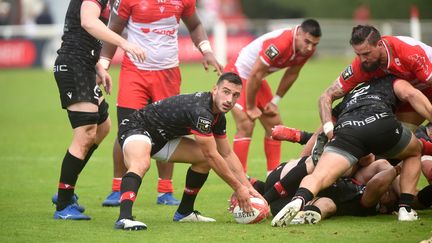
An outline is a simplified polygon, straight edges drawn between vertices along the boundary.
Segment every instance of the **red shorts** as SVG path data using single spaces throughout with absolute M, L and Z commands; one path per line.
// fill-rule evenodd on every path
M 267 81 L 263 79 L 260 87 L 256 95 L 255 103 L 258 108 L 262 110 L 263 110 L 266 105 L 272 100 L 273 96 L 272 90 L 271 89 Z M 247 79 L 241 78 L 242 80 L 243 86 L 239 99 L 237 100 L 236 107 L 240 108 L 241 110 L 246 111 L 246 85 Z M 238 72 L 234 64 L 235 58 L 234 61 L 229 62 L 224 68 L 224 72 L 233 72 L 238 74 Z
M 411 112 L 415 112 L 414 108 L 409 104 L 409 101 L 398 106 L 396 112 L 402 113 Z M 432 87 L 431 87 L 423 90 L 421 90 L 424 95 L 428 98 L 431 103 L 432 101 Z
M 152 71 L 153 70 L 140 70 L 135 67 L 128 58 L 125 58 L 122 63 L 122 67 L 120 71 L 119 82 L 119 86 L 117 100 L 117 106 L 119 107 L 135 109 L 140 109 L 153 102 L 176 95 L 180 94 L 181 76 L 179 67 L 169 69 Z

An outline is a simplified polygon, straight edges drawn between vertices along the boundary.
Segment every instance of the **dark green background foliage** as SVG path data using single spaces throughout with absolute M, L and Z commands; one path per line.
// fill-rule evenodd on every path
M 303 17 L 326 18 L 352 18 L 353 11 L 362 3 L 369 5 L 371 12 L 372 19 L 383 19 L 387 18 L 396 19 L 405 19 L 410 17 L 410 5 L 416 5 L 419 10 L 421 18 L 432 18 L 432 1 L 428 0 L 355 0 L 264 0 L 241 0 L 244 12 L 250 18 L 271 18 L 275 19 L 282 18 L 299 18 Z

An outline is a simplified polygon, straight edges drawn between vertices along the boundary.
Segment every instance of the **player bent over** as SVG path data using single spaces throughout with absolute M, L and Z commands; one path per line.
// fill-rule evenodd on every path
M 150 167 L 150 161 L 151 157 L 170 162 L 186 162 L 191 164 L 186 176 L 186 184 L 181 202 L 172 220 L 179 222 L 214 222 L 214 219 L 202 216 L 199 212 L 194 210 L 194 202 L 199 191 L 207 179 L 210 169 L 214 170 L 235 192 L 239 200 L 240 207 L 249 212 L 251 208 L 249 197 L 253 196 L 262 198 L 249 182 L 236 155 L 232 150 L 226 137 L 226 122 L 225 113 L 231 110 L 239 97 L 242 87 L 242 82 L 238 75 L 233 73 L 223 73 L 211 92 L 201 92 L 174 96 L 151 104 L 142 109 L 135 112 L 120 122 L 118 138 L 124 154 L 125 164 L 128 169 L 127 173 L 123 176 L 121 185 L 120 214 L 114 228 L 129 230 L 142 230 L 147 228 L 146 224 L 132 219 L 132 208 L 135 200 L 143 177 Z M 193 134 L 195 139 L 183 136 Z
M 417 220 L 417 215 L 411 207 L 420 173 L 420 162 L 421 148 L 420 144 L 410 130 L 403 126 L 395 117 L 394 110 L 400 101 L 408 102 L 417 112 L 430 121 L 432 117 L 432 106 L 426 97 L 418 90 L 414 88 L 405 80 L 397 79 L 391 76 L 370 81 L 361 85 L 345 96 L 344 100 L 333 110 L 337 118 L 336 128 L 325 133 L 332 139 L 327 145 L 312 174 L 305 177 L 302 181 L 292 201 L 285 206 L 273 219 L 272 226 L 287 226 L 296 214 L 302 209 L 305 204 L 313 199 L 321 189 L 328 187 L 347 170 L 357 163 L 358 159 L 370 153 L 386 158 L 395 158 L 403 160 L 400 183 L 401 193 L 399 203 L 399 220 L 404 221 Z M 331 108 L 320 106 L 320 113 L 323 123 L 332 122 L 324 118 L 331 117 Z

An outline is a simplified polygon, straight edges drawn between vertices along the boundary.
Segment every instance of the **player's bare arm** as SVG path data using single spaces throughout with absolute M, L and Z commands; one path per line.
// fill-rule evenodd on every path
M 261 116 L 261 110 L 255 105 L 256 99 L 256 95 L 262 82 L 263 78 L 268 74 L 269 68 L 266 64 L 261 61 L 260 57 L 258 57 L 253 66 L 249 77 L 246 84 L 246 105 L 247 107 L 246 112 L 250 119 L 254 120 Z
M 319 110 L 320 118 L 324 128 L 324 130 L 329 138 L 330 138 L 334 135 L 333 134 L 332 128 L 331 131 L 326 130 L 325 125 L 328 124 L 332 124 L 332 105 L 333 101 L 342 97 L 346 94 L 345 93 L 338 79 L 336 79 L 330 87 L 326 89 L 326 91 L 320 96 L 319 101 Z
M 249 189 L 241 183 L 231 171 L 227 163 L 218 151 L 218 147 L 213 136 L 209 137 L 199 136 L 195 136 L 195 139 L 201 150 L 206 160 L 210 166 L 216 173 L 220 177 L 234 190 L 237 195 L 239 202 L 240 207 L 249 213 L 252 210 L 249 198 Z
M 276 93 L 278 95 L 282 98 L 291 87 L 298 77 L 299 74 L 302 67 L 303 66 L 297 65 L 293 66 L 291 66 L 287 68 L 278 86 Z
M 293 66 L 289 66 L 286 70 L 282 78 L 279 83 L 276 93 L 277 96 L 282 98 L 291 87 L 294 83 L 298 77 L 299 74 L 302 67 L 303 66 L 297 65 Z M 277 104 L 273 103 L 274 102 L 269 102 L 264 108 L 264 113 L 270 115 L 275 115 L 278 113 Z
M 398 174 L 398 172 L 392 165 L 391 167 L 380 172 L 374 175 L 366 184 L 366 189 L 364 194 L 361 199 L 362 205 L 366 207 L 371 207 L 377 204 L 384 193 L 391 187 L 392 183 Z
M 232 172 L 242 184 L 249 188 L 249 194 L 254 197 L 258 197 L 264 200 L 265 202 L 265 200 L 261 195 L 261 194 L 256 191 L 250 183 L 246 175 L 243 170 L 243 168 L 237 156 L 231 148 L 229 142 L 227 138 L 216 138 L 217 147 L 219 152 L 226 162 L 230 168 Z
M 432 106 L 430 102 L 426 96 L 422 92 L 415 88 L 408 82 L 406 80 L 398 79 L 394 82 L 393 87 L 396 95 L 400 100 L 405 102 L 409 102 L 416 112 L 429 121 L 432 121 Z
M 207 71 L 210 65 L 214 67 L 214 71 L 219 75 L 221 75 L 223 71 L 223 66 L 217 61 L 215 57 L 206 33 L 205 29 L 196 13 L 195 13 L 189 17 L 183 17 L 182 19 L 188 29 L 190 33 L 191 38 L 196 47 L 199 49 L 203 56 L 203 60 L 202 62 L 205 69 Z
M 138 60 L 145 60 L 144 51 L 138 46 L 132 44 L 128 42 L 120 36 L 121 32 L 117 33 L 106 27 L 104 23 L 99 19 L 100 12 L 100 8 L 97 3 L 90 1 L 84 1 L 81 6 L 81 26 L 89 33 L 96 38 L 112 45 L 114 45 L 113 50 L 111 56 L 104 56 L 110 58 L 115 54 L 115 46 L 119 46 L 123 49 L 131 54 L 135 58 Z
M 120 35 L 121 35 L 127 23 L 126 21 L 121 18 L 113 11 L 112 11 L 110 15 L 110 20 L 108 26 L 112 31 Z M 117 47 L 117 46 L 113 44 L 108 42 L 104 42 L 103 45 L 101 52 L 101 58 L 107 58 L 111 59 L 114 55 L 116 51 Z

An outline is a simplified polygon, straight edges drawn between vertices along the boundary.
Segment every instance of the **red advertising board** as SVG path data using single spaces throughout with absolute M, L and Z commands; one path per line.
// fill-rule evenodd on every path
M 28 67 L 32 66 L 36 59 L 37 55 L 37 51 L 35 45 L 32 41 L 28 40 L 0 40 L 0 67 L 5 68 L 9 68 Z
M 34 66 L 38 66 L 42 64 L 42 55 L 46 52 L 51 50 L 44 50 L 44 45 L 37 44 L 37 41 L 22 39 L 14 39 L 12 40 L 0 40 L 0 68 L 24 68 Z M 179 48 L 179 58 L 180 62 L 200 62 L 202 59 L 202 55 L 194 45 L 189 36 L 180 36 L 178 40 Z M 253 40 L 254 36 L 247 34 L 234 36 L 228 36 L 227 41 L 227 58 L 228 60 L 238 54 L 243 47 Z M 113 64 L 120 64 L 123 56 L 123 52 L 119 47 L 112 61 Z M 44 58 L 45 65 L 48 67 L 53 64 L 56 57 L 56 55 L 53 50 L 53 54 L 49 56 L 54 60 L 47 59 L 47 62 Z M 209 39 L 214 49 L 215 45 L 212 36 Z

